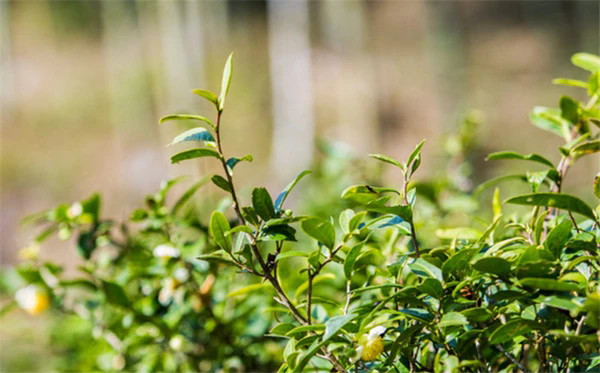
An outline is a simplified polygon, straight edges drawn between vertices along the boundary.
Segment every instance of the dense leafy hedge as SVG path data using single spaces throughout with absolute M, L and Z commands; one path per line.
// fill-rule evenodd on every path
M 585 103 L 563 95 L 557 108 L 536 107 L 531 113 L 531 123 L 564 139 L 558 164 L 541 155 L 508 151 L 489 154 L 488 160 L 521 160 L 542 169 L 521 175 L 506 175 L 469 190 L 466 168 L 476 120 L 468 116 L 459 134 L 447 137 L 444 148 L 449 159 L 447 171 L 439 180 L 415 182 L 411 179 L 421 164 L 422 141 L 404 162 L 377 153 L 370 156 L 403 176 L 401 188 L 381 187 L 367 165 L 357 173 L 344 159 L 349 156 L 331 144 L 322 147 L 329 156 L 321 163 L 298 210 L 318 212 L 313 215 L 296 215 L 286 203 L 291 192 L 310 172 L 304 171 L 274 198 L 261 186 L 242 196 L 234 182 L 234 170 L 253 158 L 225 154 L 221 132 L 226 97 L 232 76 L 232 55 L 226 62 L 220 96 L 204 90 L 193 91 L 215 105 L 215 121 L 199 115 L 173 114 L 159 120 L 202 124 L 175 137 L 173 144 L 194 141 L 204 145 L 172 155 L 172 163 L 203 157 L 213 158 L 222 168 L 222 173 L 197 181 L 174 202 L 166 203 L 169 190 L 182 179 L 169 180 L 125 223 L 101 217 L 99 195 L 69 206 L 65 204 L 27 219 L 47 226 L 23 255 L 29 257 L 17 269 L 27 285 L 14 296 L 20 306 L 35 315 L 49 306 L 83 321 L 85 333 L 81 343 L 61 342 L 73 354 L 63 370 L 208 371 L 305 371 L 458 372 L 511 371 L 567 372 L 598 371 L 600 366 L 599 343 L 600 293 L 599 212 L 581 199 L 561 191 L 569 167 L 581 157 L 599 152 L 600 103 L 600 57 L 582 53 L 574 55 L 572 63 L 592 73 L 588 81 L 557 79 L 554 83 L 583 88 L 590 97 Z M 77 250 L 84 260 L 79 277 L 63 276 L 60 266 L 37 259 L 38 244 L 54 233 L 65 240 L 76 233 Z M 477 198 L 484 190 L 508 179 L 528 183 L 532 192 L 501 201 L 497 186 L 493 194 L 492 217 L 477 211 Z M 187 203 L 198 189 L 210 181 L 227 195 L 210 216 Z M 335 197 L 341 182 L 371 179 L 345 188 L 340 198 Z M 590 175 L 590 190 L 600 199 L 600 183 Z M 524 205 L 517 213 L 505 214 L 506 205 Z M 310 188 L 320 190 L 318 199 Z

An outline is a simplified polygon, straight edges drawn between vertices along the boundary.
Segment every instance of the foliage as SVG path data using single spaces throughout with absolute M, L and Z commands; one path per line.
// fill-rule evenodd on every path
M 467 158 L 474 141 L 476 118 L 468 115 L 459 135 L 449 135 L 443 147 L 449 160 L 446 174 L 434 181 L 412 181 L 422 161 L 422 141 L 404 162 L 381 154 L 371 154 L 374 160 L 393 167 L 403 178 L 401 188 L 376 186 L 380 182 L 367 172 L 359 178 L 374 180 L 344 188 L 340 200 L 327 195 L 326 208 L 312 207 L 321 214 L 298 215 L 288 208 L 288 198 L 299 184 L 312 177 L 321 197 L 334 181 L 318 169 L 313 177 L 305 170 L 280 193 L 272 196 L 265 187 L 255 187 L 249 196 L 241 196 L 234 181 L 234 167 L 252 156 L 232 157 L 224 153 L 221 132 L 225 101 L 232 80 L 232 55 L 226 62 L 220 95 L 202 89 L 193 92 L 215 105 L 215 121 L 196 115 L 168 115 L 159 121 L 196 120 L 202 125 L 175 137 L 173 144 L 199 140 L 203 146 L 173 155 L 173 163 L 206 156 L 219 163 L 223 172 L 196 182 L 170 208 L 165 197 L 180 178 L 165 183 L 157 194 L 147 198 L 145 206 L 133 212 L 129 222 L 121 223 L 101 217 L 99 195 L 71 206 L 63 205 L 28 219 L 47 224 L 36 240 L 40 242 L 55 232 L 63 239 L 77 232 L 77 249 L 84 261 L 80 277 L 67 279 L 55 264 L 29 260 L 17 268 L 22 278 L 50 297 L 52 308 L 84 320 L 92 335 L 80 349 L 80 355 L 93 354 L 70 369 L 183 370 L 273 370 L 273 350 L 282 358 L 279 372 L 297 372 L 309 370 L 337 371 L 434 372 L 532 371 L 551 372 L 594 371 L 600 364 L 598 352 L 600 307 L 599 211 L 580 198 L 561 192 L 568 168 L 579 158 L 599 152 L 600 65 L 598 56 L 580 53 L 572 58 L 575 65 L 592 72 L 588 82 L 560 78 L 554 82 L 585 89 L 591 98 L 585 103 L 563 95 L 557 108 L 534 107 L 530 117 L 534 125 L 564 138 L 557 166 L 546 156 L 509 151 L 490 154 L 489 160 L 518 160 L 543 169 L 522 175 L 507 175 L 470 190 Z M 530 194 L 511 197 L 503 203 L 496 187 L 492 203 L 493 214 L 457 226 L 455 216 L 476 216 L 478 194 L 495 183 L 513 179 L 522 180 L 532 188 Z M 194 193 L 210 180 L 227 195 L 204 224 L 205 214 L 193 208 L 183 209 Z M 506 205 L 526 205 L 509 216 Z M 597 177 L 590 189 L 599 198 Z M 227 280 L 233 274 L 243 286 Z M 316 203 L 312 195 L 305 204 Z

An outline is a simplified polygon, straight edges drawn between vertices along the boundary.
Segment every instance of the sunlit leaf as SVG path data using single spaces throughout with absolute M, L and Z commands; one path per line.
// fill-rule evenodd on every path
M 553 193 L 536 193 L 527 195 L 517 196 L 509 199 L 504 203 L 508 203 L 521 205 L 540 206 L 544 206 L 567 210 L 573 212 L 578 213 L 591 219 L 596 220 L 593 210 L 584 202 L 578 198 L 570 195 Z

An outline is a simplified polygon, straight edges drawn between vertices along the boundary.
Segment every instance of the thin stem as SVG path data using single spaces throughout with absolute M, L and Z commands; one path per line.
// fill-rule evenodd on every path
M 495 347 L 500 351 L 514 364 L 522 371 L 526 373 L 528 372 L 526 368 L 519 362 L 510 354 L 499 344 L 495 344 L 494 347 Z
M 293 315 L 301 324 L 306 325 L 307 321 L 300 313 L 297 309 L 291 302 L 281 287 L 276 277 L 272 275 L 259 250 L 254 235 L 248 234 L 249 239 L 252 252 L 257 259 L 263 271 L 263 277 L 271 283 L 280 298 L 281 302 L 291 311 Z M 220 124 L 222 115 L 222 111 L 218 111 L 217 113 L 215 129 L 217 150 L 220 156 L 220 160 L 228 182 L 230 186 L 230 192 L 232 197 L 234 210 L 242 225 L 246 225 L 246 222 L 241 212 L 239 201 L 237 197 L 236 191 L 231 174 L 228 169 L 224 155 L 220 133 Z
M 307 299 L 306 306 L 307 318 L 307 322 L 310 326 L 311 322 L 311 316 L 312 296 L 313 274 L 311 273 L 310 262 L 308 265 L 308 280 Z
M 415 256 L 419 259 L 420 255 L 418 243 L 415 229 L 414 228 L 414 223 L 412 220 L 410 223 L 411 233 L 411 235 L 415 250 Z M 405 205 L 409 206 L 409 202 L 407 197 L 408 189 L 408 175 L 406 171 L 404 174 L 404 184 L 403 186 L 404 190 L 403 197 Z
M 347 315 L 349 308 L 351 297 L 351 281 L 349 280 L 347 281 L 346 290 L 346 303 L 344 309 L 344 315 Z

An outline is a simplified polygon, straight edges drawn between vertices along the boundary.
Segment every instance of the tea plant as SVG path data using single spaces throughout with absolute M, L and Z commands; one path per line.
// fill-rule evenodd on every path
M 563 95 L 557 108 L 536 107 L 531 113 L 531 123 L 564 139 L 558 164 L 541 155 L 507 151 L 490 154 L 487 160 L 521 160 L 544 168 L 524 175 L 505 175 L 478 186 L 470 196 L 464 173 L 456 172 L 443 182 L 416 182 L 412 180 L 422 161 L 422 141 L 404 162 L 377 153 L 370 156 L 391 167 L 403 177 L 400 189 L 363 183 L 346 188 L 340 197 L 349 208 L 334 216 L 297 215 L 285 204 L 291 192 L 311 171 L 301 172 L 274 200 L 265 187 L 256 187 L 246 199 L 238 190 L 233 171 L 253 157 L 226 154 L 222 134 L 226 98 L 232 78 L 232 55 L 225 64 L 220 95 L 204 90 L 192 91 L 215 105 L 215 121 L 200 115 L 172 114 L 159 121 L 193 121 L 202 124 L 177 136 L 171 144 L 199 141 L 204 145 L 172 155 L 172 163 L 203 157 L 213 158 L 223 171 L 209 179 L 229 196 L 210 216 L 208 227 L 202 224 L 197 210 L 179 211 L 206 179 L 197 183 L 170 208 L 165 203 L 166 192 L 177 180 L 166 183 L 158 194 L 147 199 L 147 207 L 135 211 L 130 219 L 144 227 L 132 234 L 128 226 L 99 218 L 99 196 L 72 206 L 61 206 L 40 216 L 49 225 L 40 240 L 57 230 L 64 238 L 77 229 L 79 250 L 85 260 L 86 279 L 63 280 L 58 267 L 47 263 L 27 264 L 18 269 L 30 285 L 16 295 L 20 305 L 34 314 L 46 307 L 50 297 L 53 306 L 66 312 L 73 312 L 95 325 L 94 333 L 106 340 L 106 351 L 113 351 L 111 366 L 115 369 L 156 370 L 210 370 L 236 362 L 254 371 L 265 358 L 267 340 L 285 344 L 280 372 L 321 371 L 354 372 L 378 371 L 385 372 L 590 372 L 599 369 L 600 277 L 600 243 L 599 211 L 577 197 L 562 192 L 568 168 L 581 157 L 600 152 L 600 57 L 582 53 L 573 55 L 573 64 L 592 73 L 588 81 L 557 79 L 554 83 L 584 88 L 590 97 L 585 103 Z M 528 183 L 532 192 L 501 201 L 496 187 L 492 204 L 493 216 L 481 231 L 475 218 L 469 226 L 447 228 L 445 218 L 457 210 L 444 201 L 444 194 L 470 203 L 483 191 L 499 182 L 515 179 Z M 461 160 L 471 144 L 474 121 L 469 116 L 450 151 Z M 276 322 L 265 337 L 257 333 L 247 337 L 252 322 L 271 324 L 270 313 Z M 238 287 L 218 280 L 227 277 L 226 267 L 234 268 L 247 286 Z M 217 284 L 229 292 L 228 299 L 235 299 L 235 307 L 227 307 L 227 300 L 210 295 Z M 102 243 L 115 251 L 91 261 L 92 255 Z M 600 199 L 600 182 L 590 174 L 590 191 Z M 67 288 L 84 286 L 83 294 L 69 299 Z M 507 216 L 505 204 L 527 206 Z

